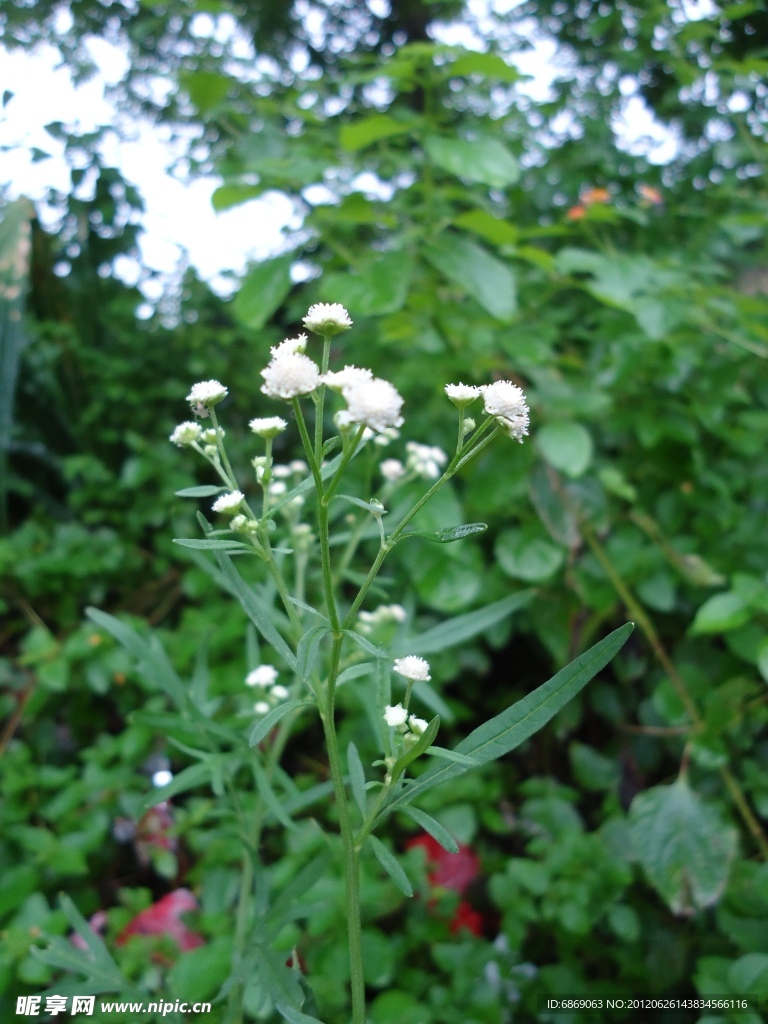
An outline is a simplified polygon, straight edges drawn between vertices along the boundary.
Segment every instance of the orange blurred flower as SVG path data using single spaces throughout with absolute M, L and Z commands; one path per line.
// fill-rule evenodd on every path
M 662 205 L 664 200 L 660 191 L 655 187 L 644 184 L 640 184 L 638 187 L 638 191 L 643 200 L 652 205 Z
M 608 189 L 604 188 L 591 188 L 581 193 L 581 202 L 586 206 L 594 204 L 608 204 L 611 200 L 611 195 Z
M 572 207 L 568 210 L 566 215 L 569 220 L 580 220 L 586 215 L 586 208 L 582 205 L 577 205 Z

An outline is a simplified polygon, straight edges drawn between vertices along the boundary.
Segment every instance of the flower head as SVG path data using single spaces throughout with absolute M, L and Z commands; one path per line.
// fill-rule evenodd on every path
M 431 677 L 429 673 L 430 667 L 428 662 L 424 659 L 418 656 L 407 656 L 394 661 L 394 670 L 408 679 L 414 681 L 429 681 Z
M 244 500 L 244 495 L 238 490 L 222 495 L 213 503 L 212 509 L 216 512 L 225 514 L 234 515 L 241 506 Z
M 403 399 L 391 383 L 378 377 L 368 380 L 359 380 L 344 387 L 341 392 L 347 403 L 347 412 L 351 422 L 366 426 L 375 431 L 380 432 L 388 428 L 402 426 L 403 420 L 400 415 Z
M 408 712 L 399 702 L 396 706 L 385 706 L 384 718 L 388 726 L 395 727 L 405 724 L 408 717 Z
M 271 696 L 277 700 L 286 700 L 289 696 L 289 692 L 288 688 L 280 684 L 276 684 L 271 691 Z
M 255 418 L 249 422 L 249 427 L 254 433 L 263 438 L 273 438 L 283 431 L 287 428 L 287 422 L 280 417 L 267 417 L 265 418 Z
M 382 475 L 388 481 L 393 483 L 399 481 L 406 473 L 406 469 L 400 460 L 396 459 L 386 459 L 380 463 L 379 469 Z
M 185 421 L 177 426 L 170 436 L 170 441 L 179 446 L 188 446 L 200 439 L 202 432 L 200 425 L 194 421 Z
M 440 448 L 421 444 L 416 442 L 406 442 L 406 448 L 408 455 L 406 462 L 408 468 L 423 479 L 437 479 L 441 473 L 441 467 L 447 463 L 447 454 Z
M 311 306 L 303 320 L 305 327 L 311 331 L 328 337 L 347 330 L 352 326 L 352 322 L 347 311 L 341 304 L 336 303 L 330 304 L 318 303 Z
M 266 701 L 259 701 L 254 704 L 254 710 L 257 714 L 262 715 L 266 714 L 271 710 L 271 705 Z
M 308 341 L 306 334 L 302 334 L 294 338 L 285 339 L 277 346 L 271 347 L 270 351 L 273 359 L 282 357 L 291 354 L 305 354 Z
M 427 728 L 429 723 L 425 720 L 414 715 L 410 715 L 408 719 L 408 725 L 412 733 L 413 733 L 419 736 L 423 734 Z
M 359 368 L 352 365 L 346 365 L 342 370 L 335 372 L 328 372 L 322 376 L 321 382 L 334 391 L 342 392 L 343 388 L 374 378 L 371 370 L 366 368 Z
M 510 381 L 503 380 L 484 387 L 483 391 L 484 405 L 486 412 L 495 417 L 500 424 L 507 430 L 510 436 L 522 443 L 522 439 L 528 433 L 529 419 L 529 412 L 524 393 L 521 388 Z
M 199 415 L 204 413 L 207 409 L 223 400 L 228 393 L 228 389 L 216 380 L 209 380 L 194 384 L 187 398 L 193 410 Z
M 467 406 L 477 399 L 481 393 L 481 389 L 476 386 L 460 383 L 458 384 L 447 384 L 444 388 L 445 394 L 457 407 L 462 408 Z
M 262 392 L 270 397 L 288 400 L 310 393 L 316 389 L 320 380 L 320 370 L 313 361 L 303 354 L 290 352 L 275 357 L 261 373 L 265 380 L 261 388 Z
M 273 686 L 279 674 L 276 668 L 272 665 L 264 664 L 249 672 L 245 681 L 247 686 L 266 688 Z

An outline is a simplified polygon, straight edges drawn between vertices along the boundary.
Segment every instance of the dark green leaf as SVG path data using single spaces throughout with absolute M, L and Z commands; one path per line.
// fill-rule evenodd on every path
M 445 850 L 454 854 L 459 852 L 459 847 L 453 836 L 442 825 L 429 815 L 419 809 L 407 805 L 397 808 L 412 819 L 434 838 Z
M 253 588 L 249 586 L 237 571 L 228 555 L 222 552 L 216 552 L 216 558 L 228 586 L 233 594 L 237 597 L 246 613 L 265 639 L 283 658 L 292 670 L 296 668 L 296 657 L 273 623 L 269 610 Z
M 233 303 L 233 310 L 239 321 L 251 329 L 258 330 L 266 323 L 287 295 L 291 287 L 290 268 L 294 258 L 291 254 L 257 264 L 245 277 Z
M 312 702 L 304 700 L 285 701 L 272 709 L 254 726 L 249 738 L 249 744 L 252 748 L 268 735 L 271 730 L 288 714 L 298 709 L 313 706 Z
M 396 885 L 405 896 L 413 897 L 413 890 L 405 872 L 395 857 L 381 842 L 376 836 L 369 835 L 368 840 L 378 861 Z
M 465 236 L 446 231 L 440 237 L 439 243 L 428 243 L 424 245 L 424 254 L 427 261 L 449 280 L 475 299 L 490 315 L 503 322 L 510 322 L 514 317 L 517 306 L 515 278 L 510 268 Z
M 527 604 L 535 596 L 532 590 L 523 590 L 477 610 L 447 620 L 417 636 L 401 640 L 395 646 L 393 657 L 400 657 L 409 654 L 426 655 L 440 652 L 452 646 L 460 644 L 495 625 Z
M 297 656 L 296 675 L 301 680 L 307 679 L 312 673 L 318 656 L 320 645 L 325 635 L 330 632 L 330 626 L 319 625 L 311 628 L 302 636 L 297 648 Z
M 350 741 L 347 750 L 347 758 L 351 789 L 356 802 L 362 816 L 365 818 L 367 805 L 365 775 L 360 755 L 354 742 Z

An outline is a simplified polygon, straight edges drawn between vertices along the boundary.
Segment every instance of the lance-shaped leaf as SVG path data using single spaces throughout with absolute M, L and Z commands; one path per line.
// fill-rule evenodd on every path
M 197 498 L 212 496 L 227 490 L 226 487 L 214 485 L 201 485 L 187 488 L 174 492 L 175 496 Z
M 435 716 L 428 724 L 426 728 L 413 747 L 400 756 L 391 770 L 392 783 L 396 782 L 408 766 L 420 756 L 427 751 L 437 734 L 440 724 L 440 716 Z
M 378 659 L 383 660 L 388 660 L 390 655 L 382 649 L 373 644 L 360 634 L 351 630 L 344 630 L 343 633 L 351 639 L 369 654 Z
M 495 625 L 527 604 L 534 597 L 534 590 L 523 590 L 477 610 L 454 617 L 414 637 L 401 640 L 397 643 L 393 652 L 394 657 L 410 654 L 424 655 L 441 652 L 447 648 L 460 644 Z
M 323 1024 L 318 1018 L 304 1014 L 282 1003 L 277 1003 L 275 1007 L 282 1017 L 291 1024 Z
M 495 760 L 514 749 L 540 729 L 606 665 L 622 647 L 634 628 L 634 623 L 628 623 L 613 632 L 527 696 L 475 730 L 456 747 L 457 752 L 472 757 L 479 765 Z M 407 786 L 388 804 L 387 813 L 403 804 L 410 803 L 420 794 L 469 770 L 464 764 L 444 762 L 430 768 Z
M 446 828 L 433 818 L 422 810 L 406 805 L 398 809 L 417 823 L 428 833 L 447 851 L 454 854 L 459 852 L 459 847 L 455 839 Z
M 310 628 L 302 637 L 297 648 L 296 676 L 302 680 L 307 679 L 311 674 L 318 656 L 320 645 L 325 635 L 331 631 L 328 625 L 319 625 Z
M 413 890 L 406 874 L 394 855 L 386 848 L 376 836 L 369 835 L 368 840 L 378 861 L 396 885 L 405 896 L 413 897 Z
M 234 540 L 203 539 L 195 538 L 176 538 L 172 541 L 179 546 L 195 550 L 240 551 L 255 551 L 251 546 Z
M 304 700 L 294 700 L 281 703 L 267 713 L 254 727 L 250 735 L 249 742 L 250 747 L 255 746 L 265 738 L 274 727 L 286 716 L 293 711 L 306 707 L 312 706 L 312 702 Z
M 367 802 L 366 799 L 366 786 L 364 769 L 356 745 L 350 740 L 347 751 L 347 759 L 351 789 L 356 802 L 362 816 L 365 818 Z
M 255 591 L 236 570 L 229 556 L 224 552 L 216 552 L 216 558 L 228 587 L 237 598 L 248 616 L 267 642 L 280 654 L 292 669 L 296 669 L 296 657 L 273 623 L 267 607 Z
M 484 532 L 488 529 L 487 524 L 481 523 L 472 523 L 459 526 L 442 528 L 436 531 L 416 530 L 405 533 L 399 539 L 404 540 L 410 537 L 417 537 L 438 543 L 451 543 Z

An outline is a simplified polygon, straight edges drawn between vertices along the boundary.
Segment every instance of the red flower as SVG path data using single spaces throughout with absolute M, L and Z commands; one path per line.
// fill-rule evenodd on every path
M 195 898 L 189 890 L 181 888 L 169 893 L 137 915 L 123 930 L 117 940 L 118 945 L 124 944 L 131 935 L 168 935 L 175 940 L 182 952 L 204 945 L 203 937 L 189 929 L 180 917 L 185 912 L 199 908 Z
M 428 864 L 430 868 L 428 879 L 430 885 L 464 893 L 470 884 L 479 876 L 480 861 L 468 845 L 460 844 L 458 853 L 454 854 L 447 851 L 430 835 L 424 835 L 410 840 L 406 844 L 407 848 L 419 846 L 425 850 Z
M 461 900 L 457 907 L 453 917 L 450 923 L 450 930 L 452 934 L 458 933 L 461 929 L 466 928 L 473 934 L 478 937 L 482 937 L 484 932 L 483 923 L 483 917 L 480 913 L 473 909 L 467 901 Z

